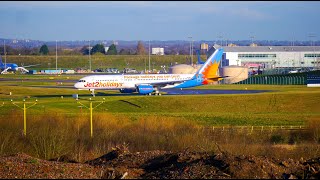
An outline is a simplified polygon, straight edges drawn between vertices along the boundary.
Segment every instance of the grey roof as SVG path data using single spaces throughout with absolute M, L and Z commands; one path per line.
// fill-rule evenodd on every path
M 250 46 L 237 46 L 233 47 L 223 46 L 222 47 L 224 50 L 224 52 L 310 52 L 315 51 L 319 52 L 320 50 L 320 46 L 258 46 L 254 47 Z M 214 48 L 218 48 L 221 46 L 214 46 Z

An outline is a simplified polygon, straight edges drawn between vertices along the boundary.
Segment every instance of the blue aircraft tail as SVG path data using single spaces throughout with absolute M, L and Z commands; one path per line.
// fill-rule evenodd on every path
M 176 88 L 185 88 L 194 87 L 196 86 L 208 84 L 212 82 L 218 81 L 224 78 L 224 77 L 217 75 L 218 70 L 220 62 L 221 62 L 223 53 L 223 49 L 221 48 L 217 49 L 216 49 L 214 53 L 210 56 L 202 66 L 195 74 L 192 79 L 185 82 L 175 87 Z
M 2 58 L 1 54 L 0 57 L 0 65 L 3 65 Z
M 200 56 L 200 50 L 198 50 L 196 51 L 198 59 L 198 64 L 204 64 L 206 62 L 202 60 Z
M 195 76 L 198 78 L 199 77 L 200 77 L 205 81 L 216 81 L 221 77 L 217 75 L 218 70 L 221 60 L 222 60 L 223 50 L 222 48 L 218 48 L 220 49 L 216 49 L 214 53 L 210 56 L 198 71 Z

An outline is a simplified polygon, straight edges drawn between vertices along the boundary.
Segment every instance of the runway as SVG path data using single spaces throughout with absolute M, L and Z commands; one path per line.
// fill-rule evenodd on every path
M 164 89 L 160 90 L 160 93 L 165 96 L 168 95 L 199 95 L 218 94 L 253 94 L 258 93 L 271 92 L 275 90 L 228 90 L 218 89 L 220 90 L 214 89 L 182 89 L 172 88 L 170 89 Z M 110 95 L 114 96 L 141 95 L 137 93 L 120 93 L 120 92 L 115 94 L 113 93 L 108 93 L 109 90 L 96 90 L 98 94 L 102 95 L 103 94 L 107 96 Z M 23 87 L 28 87 L 47 88 L 53 88 L 62 89 L 60 88 L 67 89 L 71 89 L 78 90 L 72 86 L 39 86 L 28 85 Z M 12 86 L 22 86 L 20 85 L 9 85 Z M 116 90 L 111 90 L 114 91 Z
M 173 89 L 168 89 L 162 90 L 159 92 L 164 92 L 168 93 L 165 95 L 192 95 L 209 94 L 251 94 L 256 93 L 271 92 L 271 90 L 224 90 L 206 89 L 179 89 L 171 88 Z

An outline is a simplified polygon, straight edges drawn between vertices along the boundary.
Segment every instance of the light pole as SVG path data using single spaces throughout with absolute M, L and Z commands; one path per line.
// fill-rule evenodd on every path
M 192 51 L 191 44 L 192 40 L 192 36 L 187 37 L 190 39 L 190 49 L 189 47 L 190 53 L 190 62 L 191 60 L 190 64 L 192 64 L 192 53 L 191 55 Z
M 149 73 L 150 71 L 150 39 L 149 42 L 149 51 L 148 49 L 149 53 Z
M 193 44 L 194 40 L 192 40 L 192 44 L 191 53 L 191 65 L 193 65 Z
M 145 61 L 144 60 L 145 64 L 145 69 L 144 73 L 146 74 L 146 59 L 144 59 Z M 148 50 L 149 52 L 148 53 L 150 54 L 150 47 Z
M 57 72 L 57 39 L 56 41 L 56 74 Z
M 92 107 L 92 103 L 93 103 L 91 98 L 89 99 L 90 105 L 89 107 L 88 107 L 79 101 L 78 102 L 78 98 L 76 99 L 77 103 L 81 104 L 82 106 L 90 110 L 90 136 L 92 139 L 93 135 L 93 109 L 94 109 L 99 106 L 103 103 L 105 102 L 105 98 L 103 98 L 103 101 L 94 101 L 96 102 L 100 102 L 99 104 L 94 107 Z
M 36 101 L 35 103 L 31 102 L 25 102 L 25 99 L 23 99 L 23 108 L 16 104 L 19 102 L 13 102 L 12 98 L 11 100 L 12 104 L 13 104 L 24 111 L 24 129 L 23 133 L 25 137 L 26 135 L 27 128 L 26 119 L 26 110 L 37 104 L 37 98 Z M 26 107 L 26 103 L 27 105 L 28 103 L 32 103 L 33 104 L 28 107 Z
M 6 53 L 5 40 L 4 41 L 4 49 L 5 61 L 5 70 L 6 68 Z
M 251 44 L 253 47 L 253 39 L 256 37 L 253 35 L 250 36 L 251 40 Z
M 314 39 L 313 38 L 317 36 L 313 33 L 310 33 L 309 35 L 311 43 L 311 46 L 313 46 L 313 50 L 314 64 L 313 62 L 315 68 L 316 65 L 316 61 L 315 46 Z
M 222 41 L 223 37 L 220 32 L 220 35 L 217 37 L 219 38 L 221 43 L 219 44 L 222 46 L 223 46 Z
M 89 41 L 89 69 L 91 74 L 91 57 L 90 53 L 91 53 L 90 40 Z

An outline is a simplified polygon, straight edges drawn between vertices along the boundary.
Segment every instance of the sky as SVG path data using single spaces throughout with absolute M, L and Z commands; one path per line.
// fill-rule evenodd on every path
M 222 39 L 227 40 L 290 40 L 306 41 L 320 39 L 320 25 L 319 21 L 320 13 L 320 2 L 314 1 L 0 1 L 0 38 L 19 39 L 28 39 L 46 41 L 99 40 L 116 40 L 133 41 L 140 40 L 144 41 L 153 40 L 167 41 L 172 40 L 182 40 L 209 41 Z

